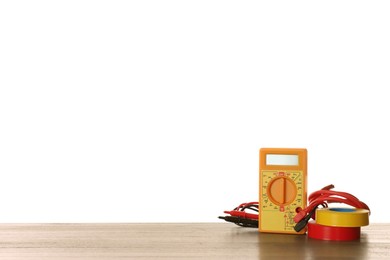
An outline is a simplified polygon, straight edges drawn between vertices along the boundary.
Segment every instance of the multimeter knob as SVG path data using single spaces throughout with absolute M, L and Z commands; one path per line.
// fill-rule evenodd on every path
M 297 194 L 297 190 L 296 186 L 294 182 L 291 178 L 284 176 L 280 176 L 273 178 L 269 183 L 267 187 L 267 195 L 271 201 L 275 204 L 279 206 L 282 206 L 287 205 L 294 201 L 295 198 Z

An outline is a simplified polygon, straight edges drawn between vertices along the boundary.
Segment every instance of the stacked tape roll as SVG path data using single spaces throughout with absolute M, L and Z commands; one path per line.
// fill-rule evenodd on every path
M 367 226 L 369 223 L 369 211 L 365 209 L 347 208 L 324 208 L 316 210 L 316 223 L 327 226 L 344 227 L 356 227 Z
M 308 224 L 308 236 L 312 238 L 324 240 L 352 240 L 359 239 L 360 235 L 361 227 L 369 224 L 369 211 L 365 209 L 347 208 L 323 208 L 316 210 L 316 221 L 310 221 Z
M 338 227 L 326 226 L 318 224 L 314 221 L 309 221 L 308 224 L 308 237 L 316 239 L 325 240 L 344 241 L 351 240 L 355 240 L 360 238 L 360 234 L 361 228 L 359 227 Z

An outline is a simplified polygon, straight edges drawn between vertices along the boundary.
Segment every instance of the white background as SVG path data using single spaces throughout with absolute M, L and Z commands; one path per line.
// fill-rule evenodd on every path
M 197 1 L 1 1 L 0 10 L 0 222 L 188 222 L 219 221 L 217 216 L 243 202 L 258 201 L 258 153 L 260 147 L 305 147 L 309 153 L 309 193 L 332 183 L 338 190 L 352 193 L 371 207 L 371 222 L 390 222 L 390 211 L 388 207 L 390 147 L 389 101 L 390 71 L 390 2 L 384 1 Z

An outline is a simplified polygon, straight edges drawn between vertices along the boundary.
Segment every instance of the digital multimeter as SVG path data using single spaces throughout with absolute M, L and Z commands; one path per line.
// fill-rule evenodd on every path
M 305 234 L 306 228 L 297 233 L 294 229 L 295 223 L 293 219 L 296 214 L 297 208 L 305 208 L 307 200 L 307 149 L 280 148 L 260 148 L 260 162 L 259 209 L 259 232 L 280 233 Z

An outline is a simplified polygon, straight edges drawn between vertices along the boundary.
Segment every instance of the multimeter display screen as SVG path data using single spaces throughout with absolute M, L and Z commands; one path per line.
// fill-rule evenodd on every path
M 281 165 L 294 166 L 298 166 L 299 164 L 299 157 L 298 155 L 282 154 L 266 154 L 266 165 Z

